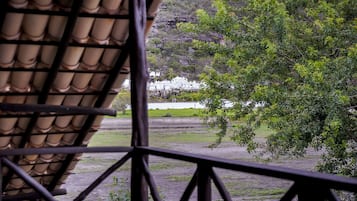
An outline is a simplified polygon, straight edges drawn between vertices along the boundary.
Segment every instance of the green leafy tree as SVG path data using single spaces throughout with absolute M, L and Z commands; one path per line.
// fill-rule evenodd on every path
M 130 104 L 131 99 L 130 98 L 130 92 L 125 90 L 124 90 L 120 92 L 115 98 L 112 105 L 112 108 L 118 111 L 121 111 L 124 116 L 126 114 L 126 110 L 127 108 Z
M 173 68 L 168 68 L 168 69 L 166 73 L 166 78 L 169 80 L 171 80 L 176 77 L 176 75 Z
M 334 1 L 330 0 L 313 1 L 309 0 L 260 0 L 238 1 L 215 0 L 213 4 L 215 11 L 213 15 L 203 10 L 197 10 L 198 23 L 180 23 L 181 29 L 199 36 L 192 42 L 195 49 L 213 54 L 211 64 L 201 76 L 206 85 L 201 94 L 207 107 L 206 118 L 212 120 L 213 125 L 221 128 L 217 143 L 226 135 L 228 123 L 233 124 L 234 132 L 232 139 L 241 145 L 247 145 L 249 151 L 253 152 L 262 147 L 274 156 L 286 154 L 293 156 L 302 156 L 308 147 L 313 147 L 318 150 L 324 150 L 322 161 L 318 167 L 320 171 L 353 176 L 357 176 L 357 33 L 357 1 L 351 0 Z M 267 124 L 274 132 L 264 144 L 255 141 L 255 131 L 262 123 Z M 247 122 L 243 124 L 236 123 L 242 118 Z M 202 40 L 202 34 L 208 37 L 212 40 Z M 226 107 L 227 100 L 232 103 L 233 107 Z

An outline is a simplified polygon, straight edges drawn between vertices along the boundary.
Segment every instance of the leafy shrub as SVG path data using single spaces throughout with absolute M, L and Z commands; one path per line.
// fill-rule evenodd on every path
M 121 178 L 119 182 L 119 180 L 118 177 L 114 176 L 112 185 L 118 187 L 118 190 L 116 191 L 111 191 L 109 194 L 109 200 L 112 201 L 130 201 L 130 199 L 131 197 L 129 188 L 127 184 L 129 183 L 127 179 L 125 179 Z
M 170 113 L 166 113 L 166 114 L 162 116 L 164 117 L 172 117 L 172 114 Z

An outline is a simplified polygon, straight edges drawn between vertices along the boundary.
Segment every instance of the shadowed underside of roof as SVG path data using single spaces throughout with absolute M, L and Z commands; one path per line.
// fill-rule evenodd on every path
M 0 110 L 0 150 L 9 150 L 22 148 L 61 147 L 86 146 L 95 132 L 99 129 L 103 116 L 113 114 L 108 108 L 130 72 L 128 39 L 129 35 L 129 0 L 22 0 L 0 1 Z M 80 159 L 80 155 L 66 154 L 39 154 L 37 155 L 20 155 L 8 157 L 9 160 L 18 165 L 47 189 L 52 190 L 59 189 Z M 23 193 L 32 193 L 32 189 L 10 169 L 3 168 L 3 179 L 2 186 L 4 195 L 17 195 Z M 147 23 L 145 34 L 149 31 L 161 0 L 147 1 Z

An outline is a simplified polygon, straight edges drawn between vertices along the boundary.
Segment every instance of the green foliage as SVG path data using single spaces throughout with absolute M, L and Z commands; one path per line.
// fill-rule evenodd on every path
M 173 68 L 168 68 L 166 75 L 166 78 L 167 80 L 171 80 L 177 76 L 174 72 Z
M 171 113 L 167 113 L 162 116 L 164 117 L 172 117 L 172 114 Z
M 121 111 L 123 115 L 125 115 L 127 108 L 130 104 L 131 101 L 130 96 L 130 92 L 128 91 L 121 91 L 116 97 L 113 102 L 112 107 L 114 109 L 118 111 Z
M 176 101 L 181 102 L 179 101 L 188 102 L 195 102 L 200 100 L 199 95 L 199 93 L 197 92 L 192 92 L 182 91 L 175 97 L 176 99 Z
M 113 179 L 113 186 L 118 187 L 118 190 L 116 191 L 111 191 L 109 194 L 109 200 L 112 201 L 130 201 L 131 195 L 130 196 L 130 191 L 128 185 L 129 183 L 127 179 L 120 179 L 120 181 L 119 182 L 119 178 L 114 176 Z
M 212 14 L 204 10 L 197 10 L 198 23 L 180 23 L 180 29 L 197 35 L 196 39 L 192 43 L 193 47 L 201 52 L 207 52 L 213 55 L 211 64 L 200 77 L 207 85 L 201 92 L 201 99 L 207 105 L 206 118 L 214 126 L 221 128 L 218 141 L 227 134 L 227 124 L 232 123 L 235 130 L 232 139 L 239 144 L 248 145 L 248 150 L 252 152 L 263 146 L 273 156 L 285 155 L 302 156 L 310 145 L 318 150 L 326 150 L 318 170 L 332 173 L 357 176 L 357 139 L 356 135 L 357 121 L 356 113 L 357 99 L 357 2 L 352 0 L 331 1 L 285 0 L 263 0 L 241 1 L 215 0 L 213 4 L 216 12 Z M 267 142 L 263 144 L 254 141 L 256 130 L 263 123 L 275 132 L 267 138 Z M 242 118 L 247 119 L 247 124 L 233 123 Z M 225 107 L 227 101 L 233 103 L 232 107 Z M 210 37 L 202 40 L 202 34 Z M 241 6 L 230 6 L 237 3 Z

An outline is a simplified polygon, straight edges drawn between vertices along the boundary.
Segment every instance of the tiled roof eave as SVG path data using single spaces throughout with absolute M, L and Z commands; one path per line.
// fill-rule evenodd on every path
M 61 4 L 62 0 L 54 1 L 44 5 L 45 0 L 9 0 L 0 2 L 0 150 L 12 150 L 26 148 L 41 148 L 86 146 L 94 132 L 99 128 L 103 115 L 113 114 L 109 107 L 119 90 L 123 81 L 129 76 L 130 66 L 128 57 L 129 53 L 129 47 L 127 43 L 129 25 L 128 0 L 120 0 L 106 1 L 112 5 L 105 5 L 101 0 L 95 1 L 73 1 L 72 5 Z M 39 154 L 35 155 L 17 155 L 10 160 L 25 169 L 30 176 L 40 176 L 39 182 L 50 190 L 56 190 L 63 182 L 63 176 L 69 173 L 68 167 L 79 159 L 77 154 Z M 25 185 L 17 180 L 12 171 L 8 170 L 3 176 L 3 192 L 11 191 L 16 194 L 25 193 Z M 147 20 L 152 21 L 157 11 L 160 0 L 154 0 L 148 10 Z M 45 178 L 50 171 L 52 175 L 51 179 Z M 151 23 L 147 23 L 146 32 L 150 29 Z M 59 163 L 55 161 L 62 161 L 60 166 L 50 165 Z

